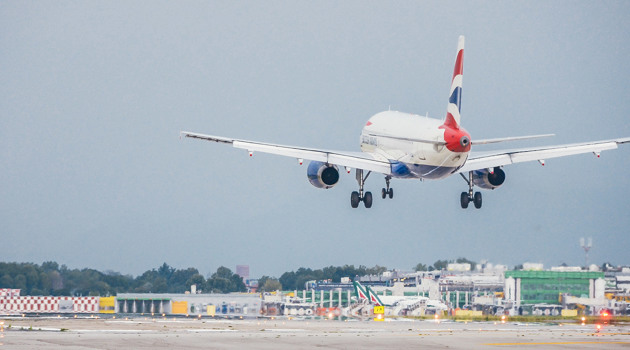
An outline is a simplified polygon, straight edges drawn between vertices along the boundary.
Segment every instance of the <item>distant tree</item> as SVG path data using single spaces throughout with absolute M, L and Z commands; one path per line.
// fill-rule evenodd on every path
M 471 265 L 471 270 L 474 270 L 477 264 L 477 263 L 462 257 L 463 258 L 459 258 L 454 262 L 458 263 L 463 264 L 467 263 Z
M 418 263 L 415 267 L 415 271 L 427 271 L 427 265 L 420 263 Z
M 166 293 L 168 290 L 168 286 L 167 281 L 164 277 L 160 276 L 155 279 L 152 284 L 152 292 L 155 293 Z
M 291 290 L 296 289 L 296 282 L 297 278 L 295 272 L 291 271 L 292 272 L 286 272 L 281 275 L 279 279 L 280 284 L 281 283 L 283 291 L 284 290 Z
M 0 287 L 7 288 L 13 288 L 14 286 L 14 281 L 12 277 L 7 273 L 4 273 L 0 279 Z
M 514 266 L 514 270 L 521 270 L 523 269 L 523 265 L 521 264 L 516 265 Z
M 258 279 L 258 285 L 259 291 L 262 288 L 268 279 L 276 279 L 271 277 L 264 275 Z
M 267 279 L 261 289 L 262 292 L 270 292 L 282 289 L 282 285 L 278 280 L 274 279 Z
M 200 274 L 194 274 L 187 280 L 186 285 L 187 285 L 189 290 L 192 285 L 196 285 L 198 290 L 202 290 L 203 287 L 205 283 L 206 282 L 204 277 Z
M 357 276 L 368 275 L 379 275 L 388 270 L 386 267 L 376 266 L 372 268 L 368 268 L 364 266 L 355 267 L 354 265 L 346 265 L 338 267 L 330 266 L 320 269 L 315 270 L 308 268 L 304 268 L 302 267 L 295 271 L 286 272 L 280 276 L 279 281 L 282 285 L 283 290 L 303 290 L 306 282 L 312 280 L 320 281 L 329 279 L 335 282 L 340 282 L 342 277 L 348 277 L 353 279 Z
M 449 262 L 446 260 L 437 260 L 433 265 L 434 270 L 442 270 L 446 269 Z
M 383 273 L 388 270 L 387 267 L 376 265 L 375 266 L 366 270 L 366 274 L 379 275 Z
M 234 273 L 228 268 L 221 266 L 211 276 L 205 283 L 205 290 L 219 293 L 238 292 L 242 292 L 246 291 L 246 287 L 242 279 L 239 275 Z
M 56 262 L 51 261 L 47 261 L 42 263 L 41 268 L 43 270 L 46 272 L 53 271 L 59 271 L 59 264 Z
M 52 291 L 52 282 L 49 274 L 57 271 L 51 271 L 48 273 L 42 270 L 39 274 L 39 285 L 43 294 L 48 295 L 50 295 Z
M 158 268 L 158 270 L 157 271 L 159 276 L 163 278 L 167 281 L 170 279 L 175 270 L 174 268 L 170 266 L 165 262 L 164 262 L 162 266 Z
M 26 292 L 27 281 L 25 276 L 22 274 L 18 274 L 18 275 L 14 277 L 14 281 L 13 285 L 15 289 L 20 289 Z
M 193 275 L 199 274 L 199 271 L 195 268 L 188 268 L 186 269 L 180 269 L 174 270 L 171 276 L 168 280 L 168 291 L 172 293 L 183 293 L 190 289 L 190 284 L 187 284 Z

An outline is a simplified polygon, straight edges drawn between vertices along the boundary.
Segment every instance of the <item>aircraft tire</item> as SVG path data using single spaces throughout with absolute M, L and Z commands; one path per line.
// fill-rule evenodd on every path
M 382 198 L 385 199 L 387 195 L 388 192 L 384 189 L 386 188 L 383 188 L 381 194 L 382 192 Z
M 468 193 L 466 192 L 462 192 L 460 198 L 461 207 L 464 209 L 466 209 L 468 206 L 470 199 L 469 201 Z
M 473 200 L 475 208 L 480 209 L 482 206 L 482 194 L 479 192 L 475 192 Z
M 355 191 L 354 190 L 351 194 L 351 207 L 353 208 L 357 208 L 359 204 L 360 200 L 359 195 L 359 193 Z
M 365 207 L 367 208 L 371 208 L 372 204 L 372 200 L 373 198 L 371 192 L 366 192 L 363 199 Z
M 393 199 L 394 194 L 393 189 L 394 188 L 390 188 L 389 191 L 389 198 L 392 199 Z

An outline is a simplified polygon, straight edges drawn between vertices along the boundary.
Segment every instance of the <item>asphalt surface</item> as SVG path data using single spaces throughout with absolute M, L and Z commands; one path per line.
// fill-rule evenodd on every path
M 305 349 L 310 348 L 353 349 L 364 347 L 372 349 L 410 348 L 455 349 L 613 349 L 630 348 L 630 325 L 604 325 L 599 331 L 595 324 L 551 324 L 502 322 L 461 322 L 424 320 L 389 319 L 384 322 L 366 321 L 354 321 L 266 319 L 232 320 L 153 318 L 114 319 L 90 318 L 44 318 L 0 317 L 0 349 L 55 349 L 59 348 L 80 349 L 163 349 L 169 348 L 202 349 Z

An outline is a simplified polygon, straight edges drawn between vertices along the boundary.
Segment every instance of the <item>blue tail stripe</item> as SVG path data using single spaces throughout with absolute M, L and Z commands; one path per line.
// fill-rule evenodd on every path
M 461 113 L 461 102 L 462 88 L 460 87 L 456 87 L 453 92 L 449 99 L 449 103 L 454 104 L 458 107 L 459 112 Z

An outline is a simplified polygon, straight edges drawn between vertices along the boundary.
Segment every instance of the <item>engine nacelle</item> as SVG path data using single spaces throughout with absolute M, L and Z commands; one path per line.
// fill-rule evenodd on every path
M 316 161 L 312 161 L 309 165 L 307 170 L 307 174 L 309 182 L 314 186 L 318 188 L 322 188 L 327 189 L 331 188 L 337 184 L 339 180 L 339 173 L 337 165 L 332 165 L 321 162 Z
M 486 169 L 482 170 L 477 170 L 473 172 L 473 181 L 474 185 L 484 189 L 493 189 L 497 188 L 503 184 L 505 180 L 505 174 L 503 170 L 499 167 L 495 167 L 492 173 Z

